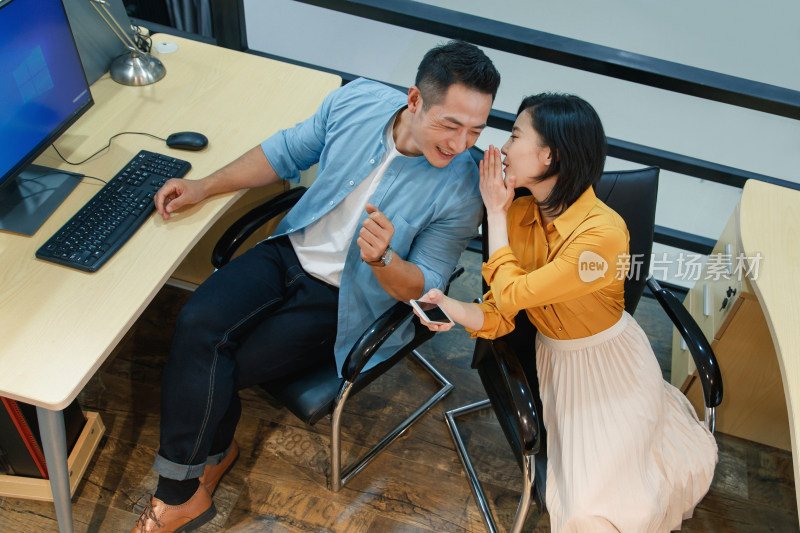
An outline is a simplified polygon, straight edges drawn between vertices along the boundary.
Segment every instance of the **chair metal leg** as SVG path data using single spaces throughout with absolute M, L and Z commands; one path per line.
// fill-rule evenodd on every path
M 703 421 L 705 425 L 713 436 L 715 429 L 715 407 L 705 407 L 705 416 Z
M 345 381 L 341 387 L 334 406 L 331 423 L 331 490 L 337 492 L 359 472 L 366 466 L 385 448 L 405 433 L 409 427 L 428 411 L 453 389 L 453 385 L 415 349 L 410 354 L 416 362 L 429 372 L 440 387 L 431 397 L 372 448 L 361 458 L 348 467 L 342 473 L 341 466 L 341 417 L 343 413 L 345 403 L 352 389 L 352 383 Z
M 343 485 L 341 477 L 341 446 L 340 442 L 341 434 L 341 418 L 345 403 L 352 389 L 353 383 L 345 380 L 340 388 L 336 398 L 331 423 L 331 488 L 333 492 L 338 492 Z
M 526 518 L 529 510 L 534 490 L 535 472 L 535 455 L 528 455 L 524 457 L 523 465 L 524 473 L 524 482 L 523 491 L 513 524 L 511 529 L 511 533 L 521 533 Z
M 466 415 L 489 408 L 491 404 L 488 399 L 445 412 L 445 418 L 459 456 L 463 465 L 474 496 L 480 512 L 489 533 L 497 533 L 498 529 L 479 479 L 475 470 L 468 452 L 458 429 L 455 418 Z M 523 467 L 524 474 L 523 491 L 513 524 L 510 530 L 513 533 L 520 533 L 525 522 L 535 488 L 535 455 L 524 456 Z
M 491 406 L 489 398 L 485 400 L 445 412 L 445 418 L 458 454 L 464 467 L 469 482 L 480 511 L 488 531 L 491 533 L 497 533 L 498 530 L 490 509 L 488 502 L 476 473 L 470 457 L 456 425 L 455 417 L 466 415 L 471 413 L 489 408 Z

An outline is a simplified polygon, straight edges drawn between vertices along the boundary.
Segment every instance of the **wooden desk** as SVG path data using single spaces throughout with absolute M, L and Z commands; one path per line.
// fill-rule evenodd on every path
M 154 215 L 98 273 L 89 274 L 37 260 L 33 252 L 100 188 L 94 181 L 85 179 L 32 238 L 0 232 L 0 340 L 0 395 L 37 405 L 60 531 L 72 531 L 70 500 L 61 410 L 74 399 L 178 265 L 204 233 L 243 193 L 218 196 L 173 217 L 168 223 Z M 185 158 L 194 165 L 186 179 L 199 179 L 238 156 L 281 128 L 289 127 L 311 115 L 327 94 L 341 84 L 340 77 L 171 36 L 154 35 L 153 42 L 168 41 L 178 44 L 177 52 L 159 55 L 167 70 L 165 79 L 146 87 L 125 87 L 104 76 L 91 87 L 95 105 L 54 143 L 66 158 L 79 161 L 105 145 L 111 135 L 124 131 L 145 132 L 164 137 L 173 132 L 191 130 L 202 132 L 210 139 L 209 147 L 201 152 L 172 151 L 161 141 L 135 134 L 115 138 L 110 149 L 77 168 L 80 173 L 110 179 L 141 148 Z M 47 166 L 76 170 L 60 161 L 51 149 L 36 162 Z
M 750 179 L 745 186 L 740 200 L 712 253 L 750 258 L 752 270 L 745 276 L 735 272 L 716 280 L 709 278 L 705 267 L 697 285 L 690 291 L 684 303 L 711 344 L 720 365 L 724 390 L 722 403 L 717 409 L 717 431 L 791 451 L 793 456 L 795 485 L 800 481 L 800 464 L 798 454 L 800 435 L 796 420 L 800 406 L 800 284 L 796 271 L 800 261 L 800 192 Z M 701 385 L 691 359 L 675 332 L 673 340 L 672 383 L 681 387 L 701 417 L 704 410 Z
M 740 206 L 740 233 L 743 250 L 747 256 L 755 256 L 758 252 L 763 256 L 757 277 L 750 280 L 767 322 L 776 353 L 786 400 L 798 506 L 800 509 L 800 494 L 797 490 L 797 484 L 800 480 L 800 460 L 799 454 L 800 436 L 797 418 L 800 413 L 800 316 L 800 279 L 797 273 L 800 262 L 800 192 L 749 179 L 744 188 Z

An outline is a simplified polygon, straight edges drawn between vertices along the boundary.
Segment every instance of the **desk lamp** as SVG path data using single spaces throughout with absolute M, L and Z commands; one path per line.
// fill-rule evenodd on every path
M 104 0 L 88 0 L 105 22 L 128 49 L 129 53 L 124 54 L 113 61 L 110 68 L 110 75 L 113 80 L 121 84 L 133 86 L 140 86 L 155 83 L 165 76 L 166 70 L 161 61 L 148 53 L 141 51 L 112 15 L 108 8 L 108 2 Z

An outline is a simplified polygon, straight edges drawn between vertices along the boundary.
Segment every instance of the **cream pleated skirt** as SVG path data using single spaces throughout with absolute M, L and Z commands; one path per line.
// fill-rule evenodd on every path
M 700 421 L 685 396 L 664 380 L 646 334 L 626 311 L 619 322 L 605 331 L 589 337 L 571 340 L 556 340 L 537 334 L 537 364 L 543 408 L 542 419 L 547 431 L 548 460 L 546 486 L 546 502 L 553 532 L 618 532 L 629 533 L 662 532 L 680 529 L 682 520 L 689 517 L 710 486 L 717 460 L 717 447 L 714 438 Z

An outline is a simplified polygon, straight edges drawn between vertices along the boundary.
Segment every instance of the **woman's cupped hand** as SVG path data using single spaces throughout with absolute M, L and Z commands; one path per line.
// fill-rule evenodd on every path
M 508 177 L 504 182 L 502 166 L 502 154 L 497 147 L 490 145 L 489 149 L 484 152 L 484 159 L 479 163 L 480 179 L 480 191 L 488 214 L 506 213 L 514 198 L 514 177 Z

